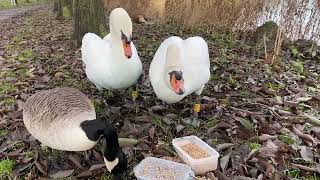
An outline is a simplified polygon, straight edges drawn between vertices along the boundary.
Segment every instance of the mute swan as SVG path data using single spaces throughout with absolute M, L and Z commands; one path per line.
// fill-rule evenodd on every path
M 94 83 L 96 87 L 100 90 L 104 88 L 109 90 L 118 89 L 125 89 L 136 83 L 142 72 L 142 64 L 140 60 L 136 49 L 132 41 L 132 22 L 127 12 L 121 8 L 116 8 L 111 12 L 109 20 L 110 32 L 103 40 L 97 35 L 92 33 L 88 33 L 83 37 L 81 50 L 82 54 L 82 60 L 86 66 L 86 74 L 89 80 Z
M 165 40 L 158 49 L 151 63 L 149 73 L 150 80 L 155 93 L 159 99 L 167 103 L 175 103 L 192 93 L 199 95 L 201 94 L 210 77 L 210 64 L 207 44 L 203 38 L 199 37 L 191 37 L 185 40 L 184 40 L 177 36 L 173 36 Z

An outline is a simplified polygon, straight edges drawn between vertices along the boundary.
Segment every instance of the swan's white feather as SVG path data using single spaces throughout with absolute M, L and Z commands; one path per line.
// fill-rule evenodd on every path
M 209 80 L 210 76 L 210 63 L 207 43 L 206 43 L 204 39 L 200 37 L 191 37 L 185 40 L 184 40 L 177 36 L 173 36 L 163 41 L 155 54 L 150 66 L 149 75 L 152 86 L 158 98 L 168 103 L 174 103 L 179 101 L 189 94 L 193 93 L 200 95 L 205 85 Z M 165 68 L 167 48 L 172 44 L 174 44 L 178 46 L 181 52 L 181 64 L 180 68 L 183 73 L 184 82 L 186 91 L 183 95 L 179 95 L 172 91 L 167 85 L 164 80 L 165 74 L 166 73 Z

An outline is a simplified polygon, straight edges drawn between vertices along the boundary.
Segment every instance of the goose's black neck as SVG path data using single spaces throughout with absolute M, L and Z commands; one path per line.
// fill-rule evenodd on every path
M 118 135 L 116 130 L 113 126 L 113 125 L 108 122 L 104 119 L 94 119 L 96 120 L 91 120 L 83 121 L 80 125 L 83 130 L 86 134 L 87 137 L 92 141 L 98 141 L 101 136 L 106 139 L 106 143 L 107 141 L 106 147 L 111 150 L 113 149 L 117 149 L 119 148 Z

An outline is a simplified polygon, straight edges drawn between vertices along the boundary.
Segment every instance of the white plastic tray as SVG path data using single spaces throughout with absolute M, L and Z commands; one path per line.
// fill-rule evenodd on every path
M 179 156 L 186 164 L 190 165 L 192 169 L 195 173 L 196 175 L 200 175 L 213 170 L 217 169 L 217 168 L 219 153 L 199 138 L 196 136 L 185 136 L 187 137 L 177 138 L 172 140 L 172 143 L 174 148 Z M 193 143 L 197 145 L 207 151 L 209 155 L 209 157 L 199 159 L 195 159 L 193 158 L 184 151 L 179 147 L 189 143 Z
M 148 157 L 143 160 L 135 167 L 134 168 L 134 173 L 138 180 L 193 180 L 194 174 L 194 173 L 191 169 L 191 167 L 185 164 L 178 163 L 158 158 L 150 157 Z M 163 173 L 163 172 L 167 172 L 168 173 Z

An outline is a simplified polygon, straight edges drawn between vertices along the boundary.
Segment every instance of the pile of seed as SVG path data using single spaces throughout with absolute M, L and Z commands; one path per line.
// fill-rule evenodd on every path
M 164 167 L 160 166 L 156 167 L 150 165 L 150 164 L 146 164 L 148 165 L 145 165 L 142 174 L 143 172 L 143 176 L 148 177 L 148 179 L 153 180 L 165 180 L 176 179 L 176 178 L 178 175 L 178 173 L 174 171 L 174 167 Z
M 207 151 L 197 145 L 193 143 L 188 143 L 190 144 L 187 144 L 180 146 L 183 151 L 184 151 L 194 159 L 199 159 L 209 157 L 209 155 Z

